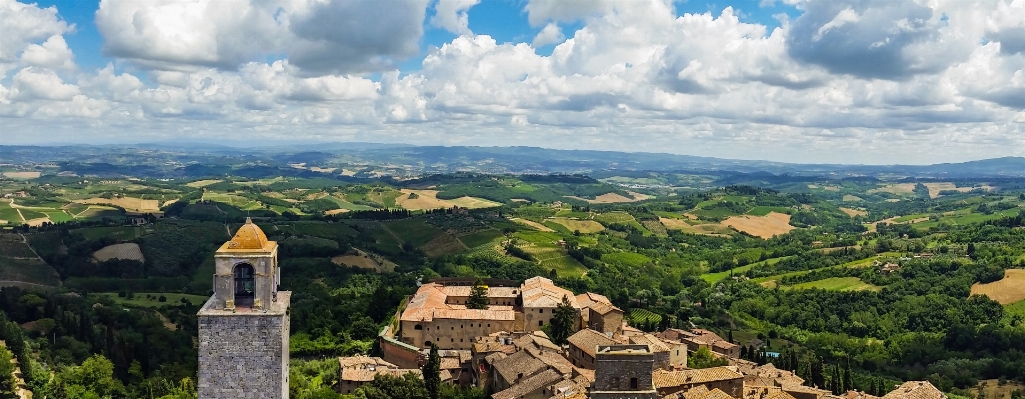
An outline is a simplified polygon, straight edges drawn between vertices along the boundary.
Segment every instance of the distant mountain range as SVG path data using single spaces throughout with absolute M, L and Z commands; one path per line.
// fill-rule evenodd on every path
M 937 178 L 1025 177 L 1025 157 L 1006 157 L 958 163 L 946 163 L 930 165 L 876 165 L 798 164 L 764 161 L 738 160 L 660 153 L 641 153 L 583 150 L 561 150 L 532 147 L 419 146 L 399 144 L 364 143 L 265 144 L 248 147 L 241 143 L 160 142 L 125 145 L 41 147 L 27 146 L 0 146 L 0 163 L 39 162 L 62 162 L 126 164 L 138 162 L 143 158 L 158 159 L 164 162 L 228 164 L 240 162 L 260 162 L 268 166 L 302 163 L 317 166 L 333 163 L 385 166 L 404 169 L 412 173 L 445 173 L 463 171 L 490 173 L 601 173 L 650 171 L 661 172 L 766 174 L 838 178 L 863 176 L 896 179 L 904 177 Z

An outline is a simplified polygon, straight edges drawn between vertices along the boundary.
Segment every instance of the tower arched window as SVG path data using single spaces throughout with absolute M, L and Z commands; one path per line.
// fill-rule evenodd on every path
M 253 266 L 247 263 L 241 263 L 243 264 L 236 265 L 233 272 L 234 276 L 235 294 L 236 297 L 249 297 L 254 295 L 255 286 L 254 275 L 254 270 Z

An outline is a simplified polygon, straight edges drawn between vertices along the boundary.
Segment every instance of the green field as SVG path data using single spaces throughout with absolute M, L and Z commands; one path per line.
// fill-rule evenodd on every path
M 624 223 L 636 220 L 633 216 L 628 213 L 624 212 L 609 212 L 596 215 L 594 219 L 602 223 Z
M 11 208 L 7 202 L 0 202 L 0 220 L 5 220 L 11 223 L 17 222 L 19 223 L 23 221 L 20 215 L 16 209 Z
M 35 210 L 25 209 L 23 208 L 19 210 L 24 220 L 31 220 L 41 218 L 45 218 L 46 214 L 42 212 Z
M 460 241 L 469 248 L 473 248 L 490 242 L 495 239 L 503 235 L 500 231 L 493 229 L 487 229 L 458 237 Z
M 799 284 L 789 287 L 793 289 L 810 289 L 815 288 L 834 291 L 858 291 L 863 290 L 880 291 L 881 287 L 866 283 L 856 277 L 834 277 L 821 280 Z
M 772 212 L 783 213 L 788 213 L 790 210 L 784 207 L 760 206 L 756 206 L 747 212 L 748 215 L 757 216 L 765 216 Z
M 642 321 L 654 322 L 656 324 L 661 322 L 662 316 L 656 313 L 650 311 L 646 309 L 634 308 L 629 311 L 629 317 L 631 324 L 636 325 L 641 324 Z
M 345 209 L 354 211 L 363 210 L 371 210 L 376 208 L 364 205 L 355 204 L 345 200 L 332 195 L 323 198 L 334 202 L 338 205 L 339 209 Z
M 119 297 L 117 293 L 95 293 L 90 295 L 105 296 L 110 298 L 116 303 L 121 305 L 128 306 L 151 308 L 156 308 L 167 305 L 175 306 L 181 304 L 182 297 L 189 300 L 192 305 L 200 305 L 206 302 L 210 297 L 204 296 L 174 293 L 134 293 L 133 299 L 128 299 L 124 297 Z M 166 302 L 160 302 L 159 298 L 162 294 L 166 298 Z M 147 298 L 148 294 L 152 298 Z
M 7 281 L 17 281 L 54 286 L 60 284 L 60 279 L 56 271 L 48 265 L 37 259 L 16 259 L 0 256 L 0 280 Z
M 747 272 L 747 271 L 756 266 L 765 265 L 772 265 L 788 257 L 781 257 L 779 258 L 772 258 L 762 262 L 753 263 L 748 265 L 735 268 L 731 270 L 720 272 L 702 274 L 700 277 L 707 282 L 713 283 L 728 277 L 732 273 L 736 275 L 740 275 Z
M 1018 315 L 1025 319 L 1025 300 L 1021 300 L 1004 306 L 1005 319 L 1009 321 L 1013 316 Z M 1025 324 L 1022 325 L 1025 327 Z
M 756 278 L 751 281 L 759 283 L 775 282 L 785 277 L 800 276 L 815 271 L 837 268 L 846 267 L 858 268 L 871 266 L 874 261 L 882 258 L 899 256 L 902 254 L 895 252 L 885 252 L 876 255 L 870 258 L 849 262 L 843 264 L 815 269 L 791 272 L 769 276 Z
M 407 219 L 383 223 L 387 229 L 393 233 L 405 243 L 408 243 L 416 247 L 420 247 L 441 234 L 443 232 L 432 226 L 426 224 L 424 219 Z
M 43 213 L 45 213 L 49 218 L 52 222 L 57 223 L 69 221 L 74 220 L 74 218 L 63 211 L 47 211 Z
M 546 268 L 554 269 L 559 277 L 581 277 L 587 270 L 584 266 L 568 255 L 561 256 L 545 259 L 540 261 L 540 265 Z

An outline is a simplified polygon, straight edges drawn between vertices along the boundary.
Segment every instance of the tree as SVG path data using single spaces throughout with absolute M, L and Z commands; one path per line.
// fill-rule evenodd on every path
M 696 369 L 701 369 L 722 366 L 727 366 L 729 363 L 728 359 L 724 357 L 716 358 L 709 349 L 705 347 L 701 347 L 692 355 L 687 357 L 688 367 Z
M 437 345 L 432 345 L 428 358 L 422 369 L 424 384 L 430 399 L 439 399 L 439 387 L 441 382 L 440 377 L 440 357 Z
M 93 355 L 78 366 L 69 367 L 57 373 L 46 385 L 43 390 L 46 397 L 57 398 L 93 397 L 100 398 L 127 398 L 127 393 L 121 381 L 115 378 L 113 374 L 114 366 L 112 362 L 102 355 Z
M 733 336 L 733 333 L 732 329 L 728 331 L 728 341 L 731 343 L 736 343 Z
M 550 323 L 551 341 L 558 345 L 562 345 L 566 343 L 568 339 L 575 331 L 575 324 L 577 313 L 576 309 L 571 304 L 565 294 L 561 302 L 554 311 L 554 315 Z
M 740 355 L 741 359 L 747 359 L 748 357 L 748 350 L 747 346 L 741 346 L 741 351 Z
M 353 392 L 353 396 L 358 399 L 397 399 L 401 398 L 416 399 L 426 399 L 431 398 L 425 386 L 425 381 L 420 380 L 414 373 L 408 373 L 400 377 L 379 374 L 375 376 L 374 380 L 365 384 Z
M 469 298 L 467 299 L 466 306 L 469 309 L 488 309 L 489 300 L 487 295 L 488 291 L 488 287 L 484 283 L 482 279 L 478 278 L 473 285 Z

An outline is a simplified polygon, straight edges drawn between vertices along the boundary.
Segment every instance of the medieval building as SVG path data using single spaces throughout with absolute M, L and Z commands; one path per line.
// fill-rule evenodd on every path
M 198 314 L 199 333 L 198 338 L 199 365 L 198 376 L 198 399 L 227 398 L 287 398 L 289 366 L 289 316 L 290 292 L 278 291 L 280 277 L 277 259 L 278 247 L 276 242 L 270 241 L 259 227 L 248 219 L 231 240 L 223 244 L 215 253 L 215 273 L 213 277 L 214 295 L 203 305 Z

